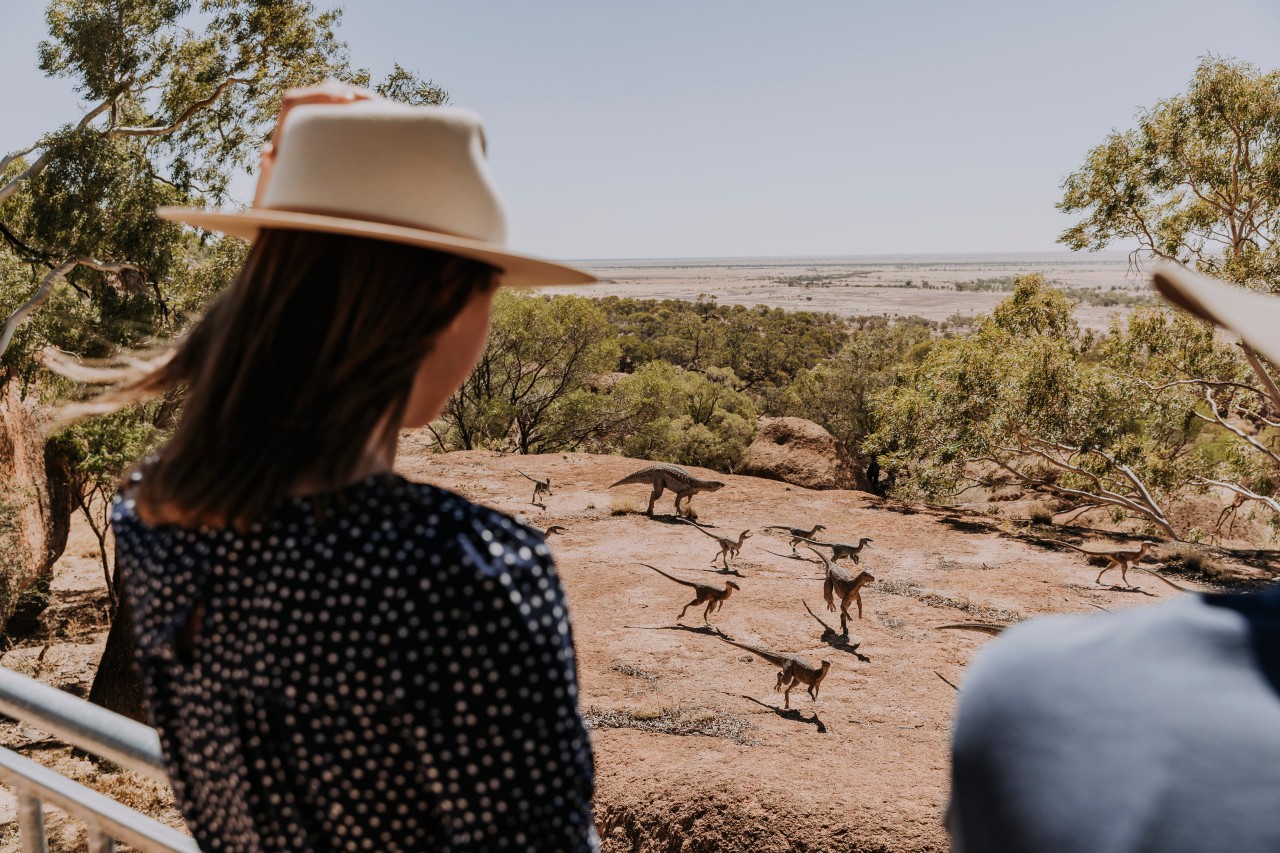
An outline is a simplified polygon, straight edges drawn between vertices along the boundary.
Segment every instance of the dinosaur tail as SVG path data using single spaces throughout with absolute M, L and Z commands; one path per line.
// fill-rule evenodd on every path
M 688 581 L 686 581 L 671 575 L 652 565 L 640 563 L 665 577 L 680 584 L 692 587 L 696 587 L 696 585 Z
M 622 485 L 640 483 L 651 484 L 651 473 L 645 470 L 641 470 L 629 475 L 610 485 L 608 488 L 613 488 Z
M 783 662 L 775 655 L 765 650 L 732 640 L 722 636 L 720 639 L 729 644 L 747 651 L 754 654 L 772 664 L 782 666 Z

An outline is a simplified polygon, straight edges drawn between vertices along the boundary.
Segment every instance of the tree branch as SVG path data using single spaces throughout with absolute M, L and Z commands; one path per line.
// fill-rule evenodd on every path
M 42 172 L 49 162 L 49 155 L 47 150 L 24 170 L 14 177 L 0 189 L 0 203 L 2 203 L 15 193 L 22 184 Z M 76 126 L 77 131 L 83 129 L 95 118 L 110 107 L 113 101 L 107 100 L 95 107 L 79 120 Z M 34 147 L 28 150 L 28 153 L 43 144 L 43 140 Z
M 27 155 L 41 147 L 41 141 L 38 141 L 27 148 L 14 151 L 7 154 L 0 158 L 0 173 L 4 172 L 12 162 Z
M 1273 498 L 1259 494 L 1239 484 L 1202 477 L 1198 477 L 1193 482 L 1199 485 L 1212 485 L 1227 489 L 1247 499 L 1261 502 L 1275 513 L 1280 514 L 1280 502 Z
M 1255 352 L 1242 342 L 1240 345 L 1248 362 L 1261 381 L 1276 407 L 1280 409 L 1280 389 Z
M 140 267 L 134 264 L 125 262 L 105 262 L 84 256 L 67 259 L 55 267 L 46 275 L 33 295 L 9 315 L 0 334 L 0 357 L 7 350 L 18 327 L 47 299 L 55 285 L 74 269 L 80 266 L 86 266 L 103 272 L 116 273 L 126 270 L 142 271 Z
M 151 137 L 168 135 L 173 133 L 179 129 L 196 113 L 213 105 L 226 89 L 237 83 L 249 84 L 251 80 L 245 78 L 229 77 L 216 87 L 213 93 L 206 98 L 193 103 L 168 125 L 155 127 L 145 127 L 129 126 L 108 128 L 107 133 L 113 135 L 143 137 Z

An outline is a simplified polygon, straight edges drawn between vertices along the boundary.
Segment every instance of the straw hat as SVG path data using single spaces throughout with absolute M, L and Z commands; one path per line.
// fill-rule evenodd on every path
M 479 115 L 467 110 L 443 107 L 415 107 L 380 99 L 344 104 L 303 104 L 290 111 L 276 151 L 274 169 L 259 206 L 234 211 L 159 207 L 158 216 L 252 240 L 265 227 L 352 235 L 420 246 L 488 263 L 502 271 L 501 284 L 513 286 L 588 284 L 597 280 L 588 272 L 507 250 L 505 209 L 485 160 L 485 140 Z
M 1167 261 L 1157 266 L 1152 275 L 1153 285 L 1165 298 L 1186 311 L 1221 326 L 1237 335 L 1248 347 L 1280 367 L 1280 297 L 1255 292 L 1197 273 L 1178 263 Z

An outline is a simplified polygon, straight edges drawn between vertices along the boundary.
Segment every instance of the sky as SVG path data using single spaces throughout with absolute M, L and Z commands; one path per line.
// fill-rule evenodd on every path
M 364 0 L 347 4 L 342 30 L 354 63 L 382 76 L 396 61 L 447 88 L 452 104 L 475 109 L 484 117 L 492 165 L 510 209 L 510 240 L 517 249 L 568 259 L 1030 252 L 1052 251 L 1070 219 L 1056 210 L 1061 182 L 1111 130 L 1130 128 L 1139 109 L 1185 90 L 1200 57 L 1211 54 L 1247 60 L 1265 69 L 1280 67 L 1280 5 L 1268 0 L 1008 0 L 926 2 L 699 0 L 497 2 L 493 0 Z M 22 147 L 43 131 L 79 117 L 80 102 L 67 81 L 44 78 L 35 65 L 35 44 L 45 35 L 41 0 L 0 0 L 0 150 Z M 252 193 L 247 179 L 235 185 L 243 201 Z

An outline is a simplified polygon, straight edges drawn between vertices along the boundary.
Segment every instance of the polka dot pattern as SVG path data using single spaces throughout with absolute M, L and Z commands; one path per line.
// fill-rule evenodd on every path
M 381 473 L 324 495 L 287 498 L 249 531 L 144 524 L 126 488 L 112 508 L 118 567 L 134 620 L 137 659 L 153 724 L 159 731 L 177 802 L 203 851 L 597 850 L 591 810 L 594 774 L 589 740 L 578 708 L 574 648 L 563 592 L 542 535 L 501 514 L 440 489 Z M 198 639 L 187 652 L 175 640 L 199 603 L 202 613 Z

